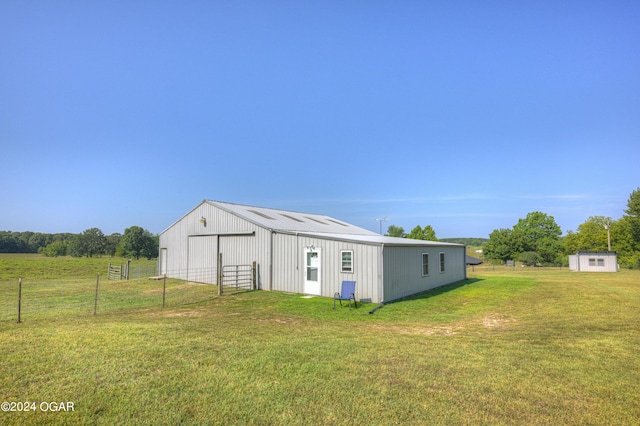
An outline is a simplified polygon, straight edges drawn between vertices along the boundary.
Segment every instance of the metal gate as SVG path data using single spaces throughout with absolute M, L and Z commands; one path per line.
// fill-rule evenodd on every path
M 128 260 L 126 264 L 122 265 L 113 265 L 109 263 L 108 269 L 107 280 L 128 280 L 129 278 L 130 260 Z
M 254 265 L 228 265 L 222 267 L 222 281 L 223 287 L 229 287 L 237 289 L 247 289 L 251 290 L 256 288 L 255 275 L 255 269 Z

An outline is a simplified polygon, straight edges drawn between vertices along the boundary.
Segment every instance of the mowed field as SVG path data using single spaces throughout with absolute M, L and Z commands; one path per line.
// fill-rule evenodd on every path
M 138 307 L 100 315 L 73 315 L 27 320 L 22 323 L 0 320 L 0 400 L 21 411 L 0 411 L 0 424 L 288 424 L 488 424 L 586 424 L 635 425 L 640 417 L 640 271 L 624 271 L 610 274 L 577 273 L 562 269 L 475 268 L 468 280 L 387 305 L 370 314 L 373 304 L 333 310 L 332 299 L 261 291 L 242 292 L 173 307 Z

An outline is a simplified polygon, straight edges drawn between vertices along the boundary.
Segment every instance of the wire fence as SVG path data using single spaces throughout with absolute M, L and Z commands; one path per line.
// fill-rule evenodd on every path
M 123 312 L 141 308 L 156 307 L 173 307 L 212 299 L 220 295 L 217 283 L 215 269 L 207 270 L 202 269 L 193 274 L 188 271 L 168 271 L 166 276 L 154 276 L 157 272 L 131 268 L 130 273 L 130 280 L 108 280 L 106 272 L 91 279 L 31 279 L 27 277 L 14 280 L 0 281 L 0 321 L 10 321 L 21 322 L 29 320 L 95 315 Z M 245 280 L 238 287 L 236 279 L 233 286 L 228 286 L 223 276 L 223 293 L 255 289 L 255 285 Z M 185 277 L 192 275 L 192 280 L 166 277 Z
M 125 264 L 119 265 L 109 265 L 109 269 L 110 271 L 112 266 L 119 267 L 126 270 L 126 275 L 127 279 L 135 279 L 140 278 L 151 277 L 157 275 L 157 265 L 155 264 L 132 262 L 130 261 Z
M 467 265 L 467 272 L 484 272 L 517 271 L 542 271 L 547 270 L 551 271 L 558 270 L 568 270 L 569 268 L 561 264 L 540 266 L 529 266 L 521 264 L 493 264 L 487 262 L 477 265 Z

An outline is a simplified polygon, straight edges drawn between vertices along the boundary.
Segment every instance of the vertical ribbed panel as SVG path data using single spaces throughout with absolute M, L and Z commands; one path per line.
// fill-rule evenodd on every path
M 160 235 L 160 250 L 166 249 L 166 263 L 162 265 L 169 277 L 208 283 L 216 283 L 217 252 L 223 253 L 223 265 L 239 265 L 257 263 L 258 271 L 258 288 L 266 290 L 270 289 L 293 293 L 302 293 L 304 289 L 304 248 L 312 245 L 322 249 L 321 281 L 321 295 L 329 297 L 340 291 L 342 280 L 356 281 L 357 300 L 375 302 L 388 301 L 461 280 L 465 278 L 465 248 L 461 246 L 384 246 L 384 261 L 381 256 L 383 248 L 381 243 L 345 241 L 335 237 L 305 236 L 274 232 L 219 208 L 207 202 L 203 202 L 172 225 Z M 341 250 L 353 250 L 353 273 L 341 273 Z M 428 252 L 430 261 L 429 276 L 421 277 L 423 252 Z M 439 261 L 439 252 L 445 253 L 446 265 L 445 272 L 440 274 Z M 381 294 L 382 272 L 384 276 L 384 294 Z
M 187 280 L 193 282 L 211 284 L 217 284 L 217 236 L 192 236 L 188 238 L 188 263 Z
M 390 301 L 465 279 L 466 263 L 465 246 L 439 246 L 417 247 L 404 247 L 392 246 L 385 247 L 384 258 L 384 301 Z M 429 253 L 429 276 L 422 276 L 422 253 Z M 440 252 L 445 254 L 445 271 L 440 273 Z
M 378 302 L 381 297 L 378 293 L 379 283 L 378 268 L 380 253 L 380 246 L 346 242 L 302 236 L 280 234 L 276 234 L 274 242 L 274 281 L 273 289 L 293 293 L 302 293 L 304 289 L 304 270 L 305 264 L 304 253 L 305 247 L 313 246 L 322 249 L 321 266 L 321 296 L 333 297 L 334 293 L 340 291 L 342 280 L 356 281 L 356 297 L 360 300 Z M 353 273 L 341 273 L 341 250 L 353 250 Z

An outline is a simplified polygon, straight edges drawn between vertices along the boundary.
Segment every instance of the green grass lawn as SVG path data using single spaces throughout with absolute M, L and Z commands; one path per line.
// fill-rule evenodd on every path
M 164 297 L 165 304 L 171 306 L 209 299 L 217 294 L 217 287 L 191 284 L 175 279 L 160 280 L 148 280 L 149 276 L 156 275 L 156 260 L 131 260 L 130 275 L 143 277 L 129 280 L 107 280 L 108 264 L 125 264 L 128 259 L 118 258 L 77 258 L 69 257 L 49 258 L 36 254 L 0 254 L 0 321 L 7 320 L 16 321 L 19 293 L 19 279 L 22 279 L 21 294 L 21 320 L 26 321 L 83 315 L 100 314 L 153 306 L 162 306 Z M 96 286 L 98 291 L 96 302 Z
M 628 271 L 612 274 L 573 273 L 566 270 L 502 270 L 475 271 L 469 280 L 386 305 L 369 315 L 374 305 L 332 310 L 332 299 L 259 291 L 238 293 L 173 307 L 140 307 L 111 314 L 34 319 L 21 324 L 0 320 L 0 401 L 73 401 L 74 412 L 0 412 L 0 424 L 421 424 L 635 424 L 640 416 L 640 324 L 640 272 Z
M 19 277 L 26 280 L 43 279 L 66 279 L 83 278 L 95 279 L 98 273 L 106 279 L 109 264 L 122 265 L 127 262 L 127 258 L 112 257 L 94 257 L 90 258 L 82 257 L 78 258 L 69 256 L 57 257 L 46 257 L 39 254 L 0 254 L 0 281 L 16 281 Z M 137 273 L 137 277 L 157 275 L 157 260 L 140 259 L 131 261 L 131 273 Z

